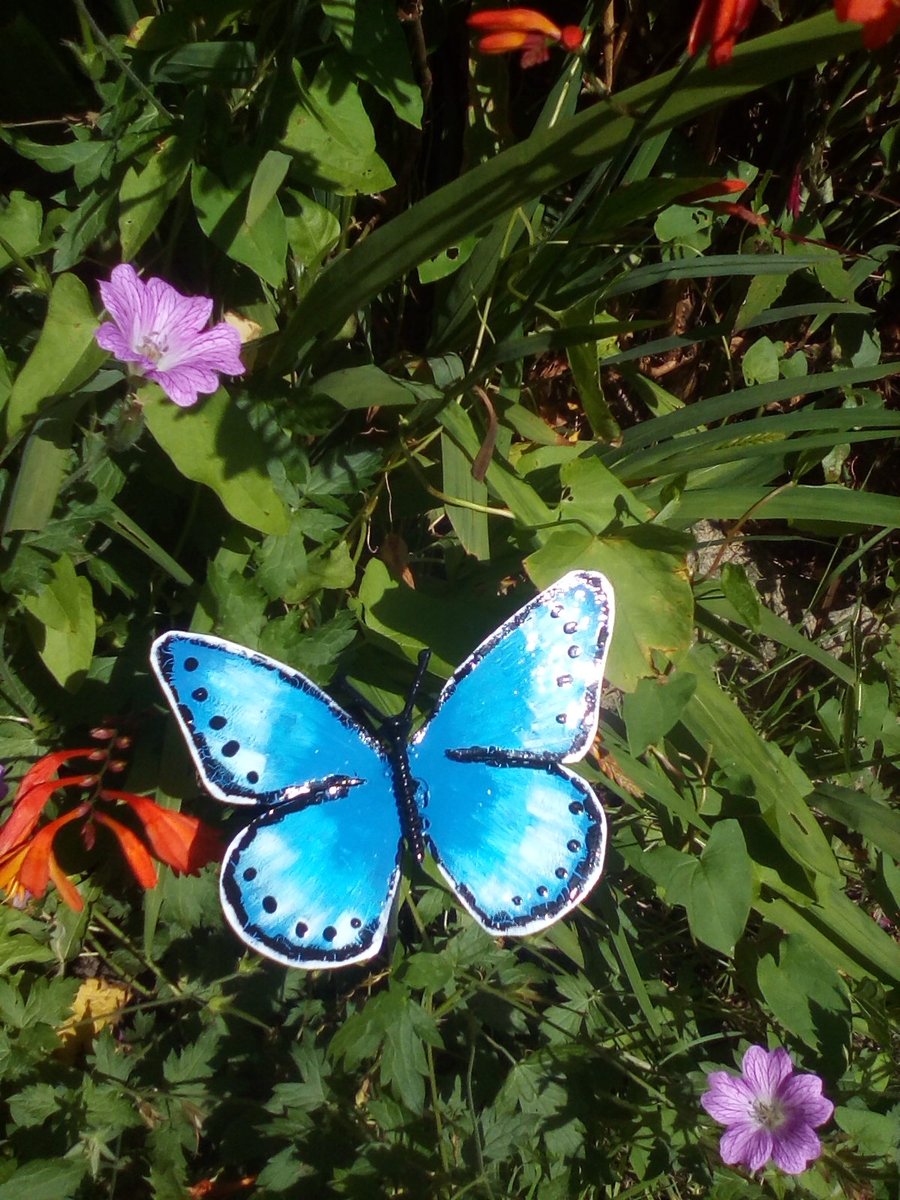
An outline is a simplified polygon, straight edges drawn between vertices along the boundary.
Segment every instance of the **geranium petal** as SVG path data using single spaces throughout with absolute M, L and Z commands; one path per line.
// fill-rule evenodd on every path
M 822 1079 L 814 1074 L 793 1075 L 782 1083 L 778 1090 L 778 1096 L 792 1120 L 801 1121 L 813 1127 L 823 1124 L 831 1118 L 835 1107 L 822 1093 Z
M 774 1144 L 772 1154 L 775 1164 L 782 1170 L 790 1174 L 800 1174 L 807 1168 L 808 1164 L 821 1154 L 821 1143 L 818 1137 L 809 1126 L 802 1122 L 795 1122 L 782 1127 L 773 1137 Z
M 713 1072 L 708 1077 L 709 1090 L 700 1097 L 700 1103 L 708 1114 L 721 1123 L 729 1125 L 750 1119 L 753 1110 L 754 1094 L 743 1079 L 731 1075 L 726 1072 Z
M 215 371 L 189 365 L 182 365 L 163 371 L 155 370 L 147 372 L 148 377 L 158 383 L 169 398 L 180 407 L 189 407 L 197 402 L 198 394 L 210 394 L 218 389 L 219 379 Z
M 132 363 L 137 363 L 144 367 L 152 365 L 151 361 L 143 354 L 134 349 L 130 341 L 115 324 L 108 322 L 101 325 L 95 332 L 95 339 L 101 348 L 110 352 L 121 362 Z
M 770 1052 L 761 1046 L 750 1046 L 742 1059 L 742 1070 L 745 1079 L 757 1096 L 766 1099 L 772 1099 L 781 1082 L 791 1075 L 793 1068 L 790 1057 L 786 1051 L 780 1048 Z
M 766 1130 L 760 1129 L 749 1122 L 730 1127 L 723 1135 L 720 1141 L 720 1151 L 723 1161 L 730 1165 L 740 1163 L 753 1171 L 761 1169 L 772 1155 L 773 1145 L 772 1135 Z
M 145 295 L 146 285 L 141 281 L 133 267 L 128 264 L 120 264 L 113 269 L 109 281 L 100 282 L 99 289 L 104 306 L 118 326 L 129 345 L 133 347 L 136 343 L 144 326 L 145 314 Z
M 224 374 L 239 375 L 244 373 L 245 368 L 240 358 L 241 340 L 239 332 L 232 326 L 224 321 L 207 331 L 196 335 L 184 348 L 182 362 L 187 361 L 192 365 L 213 370 Z M 168 364 L 163 360 L 159 365 L 161 369 L 168 369 Z
M 212 313 L 213 301 L 206 297 L 191 297 L 184 295 L 171 285 L 159 278 L 152 278 L 147 283 L 148 293 L 150 324 L 147 328 L 171 346 L 187 340 L 206 326 Z

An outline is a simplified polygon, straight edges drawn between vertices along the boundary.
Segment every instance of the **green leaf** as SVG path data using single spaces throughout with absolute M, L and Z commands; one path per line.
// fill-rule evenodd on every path
M 195 408 L 184 410 L 171 403 L 155 385 L 144 385 L 139 393 L 147 426 L 156 441 L 184 476 L 208 487 L 216 493 L 229 513 L 236 519 L 264 533 L 282 533 L 288 530 L 288 514 L 266 470 L 267 453 L 264 445 L 240 410 L 223 389 L 206 398 Z
M 750 581 L 743 565 L 726 561 L 722 566 L 720 578 L 724 596 L 751 630 L 758 632 L 760 625 L 760 613 L 761 607 L 757 591 Z
M 623 716 L 628 734 L 629 751 L 636 756 L 641 754 L 650 746 L 658 746 L 665 735 L 677 722 L 685 705 L 690 699 L 696 687 L 696 678 L 688 673 L 679 671 L 670 676 L 641 679 L 634 693 L 626 693 L 623 703 Z
M 39 409 L 46 399 L 74 391 L 95 372 L 104 360 L 105 352 L 96 344 L 94 333 L 98 323 L 89 294 L 84 284 L 75 275 L 63 274 L 56 280 L 51 294 L 46 318 L 36 345 L 15 380 L 7 408 L 7 436 L 13 437 Z
M 232 259 L 249 267 L 275 288 L 285 281 L 288 242 L 287 225 L 277 196 L 273 195 L 257 215 L 258 204 L 253 206 L 255 220 L 251 222 L 246 178 L 233 185 L 223 182 L 212 170 L 194 163 L 191 176 L 191 194 L 198 221 L 204 233 Z
M 26 441 L 4 525 L 4 533 L 26 530 L 43 530 L 50 520 L 68 466 L 73 459 L 71 430 L 75 415 L 84 402 L 84 396 L 76 396 L 63 401 L 44 417 L 39 417 L 32 432 Z
M 821 1055 L 835 1050 L 839 1060 L 850 1035 L 850 1002 L 846 986 L 837 970 L 817 953 L 802 936 L 792 933 L 780 942 L 776 950 L 761 957 L 757 965 L 757 982 L 766 1003 L 777 1020 Z
M 306 87 L 298 77 L 300 92 L 297 105 L 289 120 L 280 147 L 293 156 L 295 173 L 312 185 L 335 191 L 340 195 L 371 194 L 392 186 L 393 176 L 375 150 L 375 135 L 355 84 L 355 73 L 346 55 L 333 54 L 322 60 L 311 86 Z
M 74 1200 L 75 1194 L 87 1170 L 87 1159 L 46 1159 L 34 1158 L 17 1167 L 14 1176 L 0 1185 L 0 1200 L 22 1200 L 26 1195 L 29 1200 Z
M 322 9 L 332 20 L 339 40 L 350 55 L 357 75 L 387 100 L 399 118 L 417 127 L 421 125 L 423 106 L 421 92 L 414 78 L 406 39 L 403 34 L 397 9 L 391 0 L 322 0 Z
M 896 1155 L 897 1148 L 900 1143 L 900 1113 L 896 1108 L 889 1114 L 874 1113 L 862 1108 L 846 1106 L 837 1106 L 834 1113 L 834 1119 L 837 1125 L 854 1140 L 862 1154 L 873 1156 Z
M 783 344 L 774 343 L 770 338 L 763 336 L 756 340 L 742 357 L 741 368 L 745 382 L 748 386 L 775 381 L 779 378 L 779 360 L 784 348 Z
M 729 957 L 733 954 L 735 944 L 745 928 L 753 898 L 753 869 L 739 823 L 730 819 L 716 822 L 700 858 L 695 858 L 665 846 L 646 855 L 646 868 L 662 887 L 668 900 L 686 908 L 692 935 Z
M 24 192 L 17 190 L 10 193 L 8 202 L 4 208 L 0 209 L 0 271 L 16 261 L 8 251 L 12 251 L 21 258 L 27 258 L 39 249 L 43 219 L 43 212 L 40 202 L 29 198 Z
M 8 1102 L 12 1119 L 17 1126 L 26 1128 L 40 1125 L 59 1108 L 64 1095 L 63 1090 L 46 1083 L 36 1083 L 9 1097 Z
M 146 165 L 139 171 L 133 166 L 126 172 L 119 190 L 119 226 L 122 260 L 129 261 L 134 257 L 158 226 L 166 210 L 181 188 L 190 167 L 194 146 L 193 137 L 180 134 L 167 139 L 156 149 Z
M 401 381 L 394 378 L 374 365 L 368 364 L 334 371 L 315 380 L 309 386 L 313 396 L 325 395 L 348 410 L 365 410 L 371 408 L 411 405 L 416 403 L 417 398 L 414 392 Z
M 278 191 L 285 179 L 291 164 L 290 156 L 277 151 L 267 151 L 257 166 L 250 189 L 247 204 L 246 219 L 248 226 L 253 226 L 260 220 L 271 202 L 276 198 Z
M 51 580 L 36 595 L 23 597 L 22 603 L 28 614 L 29 633 L 44 664 L 56 680 L 67 690 L 74 691 L 81 685 L 92 662 L 96 625 L 91 586 L 87 579 L 77 575 L 71 559 L 65 554 L 54 562 Z

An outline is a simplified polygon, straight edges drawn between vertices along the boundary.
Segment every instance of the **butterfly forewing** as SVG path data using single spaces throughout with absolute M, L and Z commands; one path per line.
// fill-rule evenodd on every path
M 385 759 L 373 739 L 315 684 L 297 671 L 243 647 L 208 635 L 172 632 L 154 642 L 151 661 L 179 721 L 198 770 L 209 791 L 218 798 L 236 803 L 268 804 L 283 799 L 288 789 L 337 776 L 368 779 L 382 776 Z
M 446 750 L 472 757 L 481 749 L 505 751 L 514 756 L 535 755 L 543 761 L 567 762 L 580 760 L 591 744 L 597 729 L 602 677 L 614 617 L 612 590 L 603 576 L 595 572 L 571 572 L 531 601 L 489 636 L 455 672 L 440 696 L 434 716 L 413 740 L 417 744 L 433 739 Z

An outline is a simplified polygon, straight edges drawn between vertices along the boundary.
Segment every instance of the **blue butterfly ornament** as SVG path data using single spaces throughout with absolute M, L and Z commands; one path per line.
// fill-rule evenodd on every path
M 607 822 L 594 789 L 564 765 L 584 757 L 596 735 L 604 666 L 613 625 L 614 597 L 608 581 L 597 572 L 573 571 L 539 594 L 489 636 L 455 672 L 442 690 L 431 718 L 411 737 L 413 697 L 427 667 L 427 652 L 421 656 L 416 681 L 404 711 L 367 730 L 300 672 L 246 648 L 209 635 L 169 632 L 156 639 L 150 659 L 206 787 L 219 800 L 252 807 L 253 819 L 229 844 L 219 884 L 224 912 L 235 931 L 250 947 L 283 964 L 310 969 L 364 962 L 380 950 L 398 888 L 403 843 L 420 863 L 428 852 L 462 905 L 492 936 L 523 935 L 544 929 L 579 905 L 602 874 Z

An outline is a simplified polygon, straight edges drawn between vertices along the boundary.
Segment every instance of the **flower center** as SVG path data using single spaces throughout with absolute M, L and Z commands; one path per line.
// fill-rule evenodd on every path
M 151 331 L 144 335 L 143 340 L 135 348 L 136 352 L 142 355 L 155 364 L 168 352 L 168 346 L 164 335 L 153 331 Z
M 786 1113 L 784 1107 L 777 1099 L 771 1098 L 757 1098 L 754 1102 L 753 1109 L 755 1118 L 760 1128 L 764 1128 L 770 1132 L 777 1132 L 786 1121 Z

